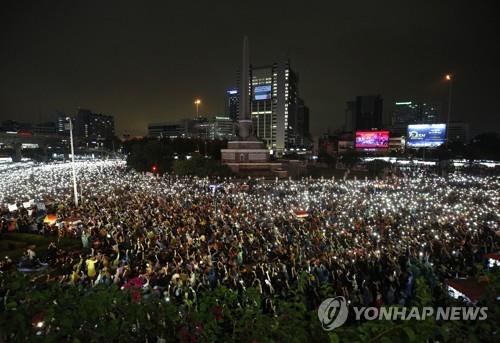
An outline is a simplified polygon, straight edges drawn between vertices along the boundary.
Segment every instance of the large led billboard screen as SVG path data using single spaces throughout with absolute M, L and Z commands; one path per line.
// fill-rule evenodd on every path
M 445 142 L 446 136 L 446 124 L 412 124 L 408 125 L 407 136 L 407 143 L 408 147 L 414 148 L 431 147 L 437 147 L 441 145 Z
M 355 140 L 355 147 L 361 149 L 384 148 L 389 148 L 389 131 L 356 131 Z
M 271 86 L 269 83 L 268 85 L 264 85 L 254 86 L 253 91 L 254 96 L 254 100 L 264 100 L 271 99 Z

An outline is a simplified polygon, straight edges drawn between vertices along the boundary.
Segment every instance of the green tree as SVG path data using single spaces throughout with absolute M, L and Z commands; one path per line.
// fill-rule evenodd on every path
M 232 174 L 231 170 L 226 165 L 222 165 L 219 161 L 208 159 L 198 156 L 195 156 L 190 159 L 186 160 L 176 160 L 173 165 L 172 170 L 173 173 L 179 175 L 189 175 L 202 177 L 209 176 L 215 176 L 226 177 Z

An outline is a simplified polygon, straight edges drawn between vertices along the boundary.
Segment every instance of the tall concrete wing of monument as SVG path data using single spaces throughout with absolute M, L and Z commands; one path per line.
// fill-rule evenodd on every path
M 250 70 L 249 53 L 248 39 L 245 35 L 243 42 L 242 61 L 242 71 L 240 89 L 240 111 L 238 125 L 238 135 L 239 139 L 244 140 L 248 140 L 252 139 L 252 121 L 250 117 L 249 110 L 250 105 L 249 96 L 249 86 L 250 88 L 249 77 Z

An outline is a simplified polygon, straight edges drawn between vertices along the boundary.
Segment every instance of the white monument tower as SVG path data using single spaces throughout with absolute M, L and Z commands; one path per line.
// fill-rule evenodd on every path
M 240 107 L 238 126 L 238 133 L 239 139 L 244 140 L 250 140 L 252 133 L 252 121 L 250 115 L 249 104 L 250 106 L 249 95 L 249 89 L 250 85 L 249 78 L 250 71 L 249 52 L 248 39 L 246 35 L 243 41 L 242 62 L 240 92 L 239 109 Z

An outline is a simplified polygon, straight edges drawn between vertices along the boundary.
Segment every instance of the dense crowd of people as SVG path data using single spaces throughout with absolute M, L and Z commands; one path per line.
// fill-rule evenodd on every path
M 48 279 L 54 279 L 62 284 L 92 287 L 99 284 L 116 284 L 124 288 L 138 286 L 143 291 L 133 297 L 155 292 L 169 301 L 182 301 L 195 298 L 200 291 L 223 285 L 241 294 L 249 287 L 256 287 L 263 296 L 266 309 L 273 312 L 273 297 L 287 297 L 295 285 L 303 279 L 309 286 L 311 305 L 316 305 L 322 300 L 318 292 L 322 285 L 327 284 L 354 305 L 405 304 L 412 295 L 417 274 L 428 273 L 440 280 L 449 277 L 465 277 L 474 275 L 476 263 L 481 262 L 484 254 L 499 251 L 500 177 L 480 177 L 454 173 L 446 179 L 420 169 L 407 168 L 402 176 L 376 180 L 303 179 L 299 180 L 215 179 L 139 173 L 128 169 L 122 160 L 77 163 L 80 203 L 76 208 L 73 203 L 71 167 L 67 164 L 20 165 L 0 169 L 0 202 L 3 213 L 1 228 L 4 233 L 15 218 L 17 230 L 29 230 L 49 235 L 72 236 L 81 240 L 81 249 L 71 251 L 59 250 L 56 243 L 49 246 L 46 259 Z M 34 260 L 36 252 L 30 251 L 27 259 Z M 17 204 L 16 210 L 9 212 L 9 205 Z M 41 220 L 54 213 L 54 220 Z M 21 205 L 31 200 L 32 207 Z

